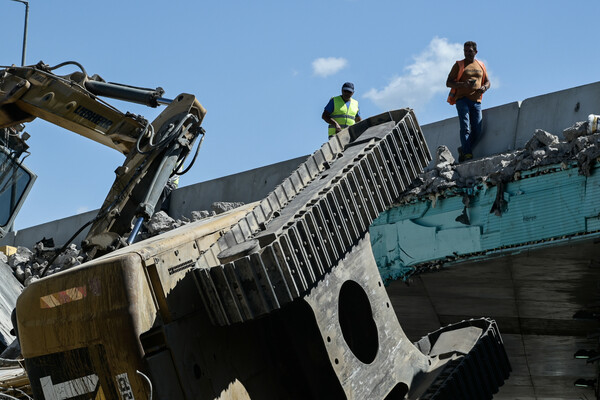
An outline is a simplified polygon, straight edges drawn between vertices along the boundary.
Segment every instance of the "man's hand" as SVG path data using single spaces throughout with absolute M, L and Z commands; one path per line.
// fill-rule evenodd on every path
M 458 89 L 459 88 L 471 88 L 472 86 L 472 84 L 470 82 L 454 81 L 450 84 L 447 83 L 447 87 Z
M 336 133 L 339 133 L 342 129 L 338 122 L 334 120 L 335 124 L 335 127 Z

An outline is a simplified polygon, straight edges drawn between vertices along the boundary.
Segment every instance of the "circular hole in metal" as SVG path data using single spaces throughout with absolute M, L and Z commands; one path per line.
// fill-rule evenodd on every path
M 400 382 L 395 385 L 395 386 L 388 394 L 384 399 L 385 400 L 404 400 L 408 392 L 408 387 L 405 383 L 401 382 Z
M 378 334 L 371 307 L 367 294 L 359 284 L 353 281 L 347 281 L 341 286 L 338 307 L 338 312 L 340 327 L 344 338 L 348 346 L 355 356 L 362 362 L 366 364 L 372 363 L 378 353 Z

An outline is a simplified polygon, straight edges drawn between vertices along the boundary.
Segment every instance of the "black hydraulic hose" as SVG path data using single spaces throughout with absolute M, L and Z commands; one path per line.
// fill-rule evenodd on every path
M 70 245 L 79 234 L 88 226 L 94 223 L 102 218 L 108 214 L 108 213 L 117 202 L 120 201 L 123 194 L 132 183 L 136 180 L 138 174 L 133 174 L 129 181 L 125 184 L 121 192 L 116 196 L 114 201 L 110 204 L 103 210 L 100 210 L 97 216 L 86 223 L 78 229 L 76 233 L 69 238 L 69 239 L 61 248 L 41 271 L 40 273 L 40 277 L 43 277 L 47 269 L 51 266 L 58 256 L 64 252 L 68 245 Z M 139 170 L 144 163 L 148 160 L 147 156 L 138 169 Z
M 79 63 L 75 61 L 67 61 L 62 63 L 61 63 L 52 67 L 48 67 L 47 70 L 50 71 L 60 68 L 66 65 L 75 65 L 80 68 L 80 69 L 85 76 L 89 76 L 88 75 L 84 67 Z M 40 69 L 46 69 L 41 67 L 40 67 Z M 35 66 L 37 67 L 39 64 Z
M 60 254 L 62 254 L 65 250 L 72 242 L 86 227 L 104 217 L 113 206 L 120 200 L 121 196 L 138 175 L 134 174 L 128 183 L 124 187 L 120 194 L 116 196 L 115 200 L 107 207 L 99 212 L 97 216 L 83 225 L 61 248 L 41 271 L 39 277 L 43 277 L 48 269 Z M 177 129 L 173 129 L 174 133 L 168 136 L 173 136 L 183 125 L 188 117 L 198 118 L 192 114 L 188 114 L 177 127 Z M 181 174 L 188 172 L 197 156 L 200 145 L 204 137 L 204 131 L 202 135 L 203 135 L 191 164 Z M 153 146 L 163 145 L 166 143 L 166 139 Z M 140 135 L 135 147 L 139 147 L 140 138 L 144 135 Z M 147 154 L 151 151 L 146 152 L 140 152 L 140 154 Z M 153 130 L 152 126 L 149 122 L 148 126 Z
M 196 151 L 190 163 L 186 169 L 178 173 L 177 171 L 183 163 L 183 160 L 177 167 L 173 172 L 171 176 L 175 175 L 181 175 L 179 176 L 186 174 L 191 169 L 195 162 L 199 153 L 200 148 L 205 136 L 205 130 L 201 127 L 200 126 L 201 133 L 201 137 L 196 148 Z
M 0 65 L 0 68 L 6 69 L 13 68 L 36 69 L 45 72 L 49 72 L 62 67 L 66 65 L 76 65 L 81 71 L 85 76 L 88 76 L 86 71 L 84 67 L 79 63 L 75 61 L 67 61 L 56 65 L 52 67 L 49 66 L 40 62 L 38 64 L 26 66 L 17 67 L 13 66 L 8 66 Z
M 143 134 L 139 136 L 136 142 L 136 150 L 141 154 L 148 154 L 158 148 L 160 148 L 171 142 L 179 133 L 183 126 L 188 120 L 190 118 L 194 118 L 198 123 L 198 118 L 192 114 L 188 114 L 184 119 L 183 117 L 176 127 L 171 127 L 165 132 L 166 136 L 157 143 L 153 143 L 156 133 L 152 124 L 148 123 L 146 131 L 150 130 L 151 134 L 150 133 L 149 144 L 150 148 L 146 151 L 142 151 L 140 146 L 142 138 L 146 135 Z
M 80 233 L 88 226 L 97 220 L 97 217 L 96 217 L 83 225 L 62 247 L 59 251 L 55 253 L 55 254 L 45 267 L 44 266 L 40 272 L 40 277 L 44 277 L 45 273 L 58 257 L 61 254 L 66 250 L 67 246 L 69 246 Z

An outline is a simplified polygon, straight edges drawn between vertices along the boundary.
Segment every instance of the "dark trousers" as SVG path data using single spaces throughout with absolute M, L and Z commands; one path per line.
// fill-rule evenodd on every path
M 480 139 L 482 135 L 482 118 L 481 103 L 473 101 L 467 98 L 462 98 L 456 101 L 456 105 L 460 127 L 460 138 L 463 154 L 472 154 L 473 148 Z

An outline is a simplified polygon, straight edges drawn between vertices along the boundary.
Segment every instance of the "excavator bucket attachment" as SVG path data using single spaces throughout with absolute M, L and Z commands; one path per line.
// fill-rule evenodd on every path
M 24 291 L 16 306 L 19 336 L 35 399 L 60 398 L 66 389 L 78 396 L 90 394 L 92 398 L 193 399 L 428 399 L 491 398 L 509 375 L 510 367 L 496 323 L 486 318 L 459 322 L 427 335 L 413 345 L 404 334 L 385 289 L 370 247 L 369 227 L 375 218 L 399 199 L 432 159 L 412 109 L 401 109 L 366 119 L 331 138 L 266 198 L 256 204 L 189 225 L 127 247 L 63 273 L 35 282 Z

